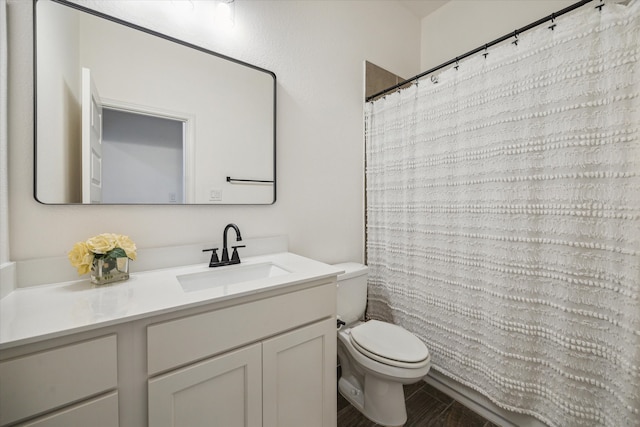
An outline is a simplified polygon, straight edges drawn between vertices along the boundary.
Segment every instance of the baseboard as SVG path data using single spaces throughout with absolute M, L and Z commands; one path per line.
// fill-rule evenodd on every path
M 425 380 L 428 384 L 451 397 L 489 421 L 501 427 L 548 427 L 544 423 L 530 416 L 508 411 L 499 407 L 488 398 L 476 391 L 440 373 L 432 368 Z

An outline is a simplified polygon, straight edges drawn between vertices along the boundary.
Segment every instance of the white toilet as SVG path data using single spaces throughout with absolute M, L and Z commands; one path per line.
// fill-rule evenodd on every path
M 346 323 L 338 332 L 338 356 L 341 367 L 341 377 L 338 384 L 339 391 L 346 399 L 369 419 L 384 426 L 402 426 L 407 418 L 404 396 L 403 385 L 415 383 L 426 376 L 430 368 L 430 355 L 424 343 L 414 335 L 400 326 L 375 320 L 363 321 L 367 299 L 367 280 L 368 266 L 355 263 L 343 263 L 335 266 L 346 272 L 338 276 L 337 305 L 338 318 Z

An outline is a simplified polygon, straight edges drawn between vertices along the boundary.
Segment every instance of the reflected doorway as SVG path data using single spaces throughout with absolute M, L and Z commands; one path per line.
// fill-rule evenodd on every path
M 115 204 L 137 203 L 150 204 L 180 204 L 188 202 L 185 179 L 185 148 L 186 122 L 182 120 L 114 108 L 103 104 L 102 179 L 102 203 Z

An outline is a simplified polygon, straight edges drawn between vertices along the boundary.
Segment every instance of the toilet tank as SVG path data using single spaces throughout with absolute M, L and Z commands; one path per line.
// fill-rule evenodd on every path
M 368 266 L 357 263 L 341 263 L 334 266 L 346 272 L 337 276 L 337 315 L 348 325 L 356 321 L 363 319 L 367 301 L 367 282 Z

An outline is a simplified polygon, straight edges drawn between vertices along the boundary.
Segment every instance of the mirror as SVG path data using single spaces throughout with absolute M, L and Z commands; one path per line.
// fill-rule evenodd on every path
M 35 25 L 35 199 L 44 204 L 270 204 L 276 199 L 275 166 L 275 111 L 276 77 L 272 72 L 122 21 L 63 0 L 37 0 L 34 7 Z

